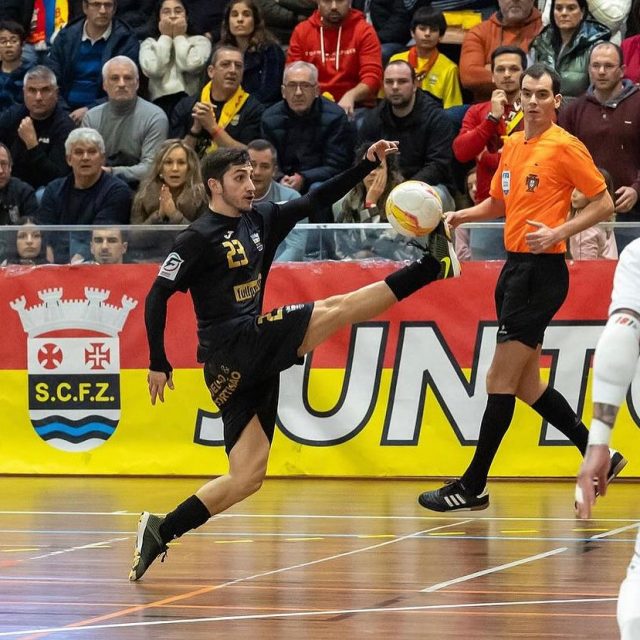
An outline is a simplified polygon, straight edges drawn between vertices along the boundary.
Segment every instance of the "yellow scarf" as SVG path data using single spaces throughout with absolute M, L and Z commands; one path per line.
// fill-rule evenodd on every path
M 241 87 L 238 88 L 228 101 L 227 100 L 223 106 L 221 114 L 217 122 L 218 128 L 226 129 L 227 125 L 234 119 L 245 103 L 249 96 Z M 210 91 L 211 93 L 211 82 L 208 82 L 203 88 L 200 97 L 200 101 L 207 104 L 211 104 Z M 213 153 L 218 147 L 217 143 L 212 139 L 211 145 L 206 149 L 206 153 Z

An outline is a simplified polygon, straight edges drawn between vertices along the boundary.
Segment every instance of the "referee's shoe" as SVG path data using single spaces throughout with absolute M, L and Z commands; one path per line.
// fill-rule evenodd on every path
M 137 534 L 133 563 L 129 575 L 129 581 L 137 581 L 142 577 L 152 563 L 160 554 L 164 554 L 162 560 L 163 562 L 168 550 L 167 546 L 163 541 L 160 535 L 159 528 L 163 518 L 148 512 L 143 512 L 139 520 Z
M 441 269 L 438 275 L 438 279 L 445 279 L 458 277 L 461 272 L 461 266 L 453 245 L 451 231 L 444 214 L 439 223 L 433 231 L 427 237 L 426 252 L 441 263 Z
M 446 483 L 443 487 L 436 490 L 424 492 L 418 498 L 419 504 L 424 508 L 439 512 L 466 510 L 481 510 L 486 509 L 489 505 L 489 495 L 485 488 L 480 494 L 476 495 L 468 491 L 464 486 L 460 479 Z

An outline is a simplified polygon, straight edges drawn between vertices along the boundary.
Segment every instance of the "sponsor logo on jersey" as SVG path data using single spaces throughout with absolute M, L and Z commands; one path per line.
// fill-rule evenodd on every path
M 249 282 L 234 286 L 234 294 L 237 302 L 244 302 L 253 299 L 261 290 L 261 275 L 257 279 L 249 281 Z
M 167 257 L 161 266 L 159 271 L 158 276 L 174 281 L 176 278 L 180 268 L 184 261 L 177 252 L 172 252 Z
M 503 171 L 501 176 L 502 188 L 504 195 L 508 195 L 510 191 L 510 171 L 508 170 L 504 170 L 506 171 Z
M 223 236 L 225 240 L 227 240 L 231 238 L 233 236 L 234 232 L 233 230 L 228 230 L 230 231 L 225 232 L 224 236 Z
M 259 251 L 263 251 L 263 245 L 261 241 L 260 236 L 258 233 L 252 233 L 250 236 L 256 246 L 258 250 Z

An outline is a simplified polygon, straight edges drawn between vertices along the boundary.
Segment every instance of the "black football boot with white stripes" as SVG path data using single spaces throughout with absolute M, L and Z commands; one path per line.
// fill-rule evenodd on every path
M 419 504 L 425 508 L 433 511 L 444 512 L 462 510 L 481 510 L 486 509 L 489 505 L 489 495 L 486 488 L 478 495 L 474 495 L 467 490 L 459 479 L 447 482 L 443 487 L 436 490 L 422 493 L 418 498 Z

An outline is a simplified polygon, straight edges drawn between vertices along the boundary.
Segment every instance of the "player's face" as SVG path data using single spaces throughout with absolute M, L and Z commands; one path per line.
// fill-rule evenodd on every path
M 253 169 L 252 178 L 255 188 L 255 197 L 260 198 L 267 192 L 274 176 L 276 167 L 272 151 L 268 149 L 261 150 L 249 149 L 249 154 Z
M 34 259 L 39 255 L 42 247 L 42 237 L 41 232 L 34 224 L 28 223 L 21 227 L 17 234 L 16 245 L 16 250 L 19 257 L 26 259 Z
M 120 230 L 95 230 L 92 232 L 91 247 L 91 252 L 95 260 L 100 264 L 121 264 L 123 261 L 123 257 L 127 250 L 128 242 L 123 242 Z
M 524 76 L 521 92 L 521 101 L 525 119 L 525 123 L 538 127 L 552 124 L 555 120 L 556 109 L 560 106 L 561 98 L 560 94 L 554 95 L 553 88 L 552 78 L 545 73 L 542 77 L 537 79 L 530 76 Z
M 418 24 L 412 32 L 412 35 L 418 48 L 430 51 L 437 47 L 440 40 L 440 35 L 439 30 L 437 27 L 426 25 L 422 25 Z
M 348 13 L 351 5 L 351 0 L 318 0 L 318 10 L 320 15 L 325 23 L 329 23 L 335 25 L 340 25 Z
M 255 195 L 256 189 L 251 177 L 253 170 L 251 164 L 239 166 L 233 166 L 224 174 L 222 178 L 220 195 L 223 201 L 229 208 L 234 209 L 239 212 L 247 211 L 251 208 Z
M 582 10 L 576 0 L 556 0 L 554 8 L 554 19 L 556 24 L 561 31 L 573 32 L 579 25 L 584 15 Z
M 243 2 L 236 2 L 231 8 L 229 16 L 229 30 L 232 35 L 236 37 L 247 38 L 252 35 L 255 27 L 253 13 L 249 6 Z
M 282 94 L 290 109 L 298 115 L 303 115 L 311 109 L 314 101 L 318 95 L 318 85 L 313 79 L 311 71 L 304 69 L 295 69 L 287 72 L 282 85 Z
M 496 56 L 492 73 L 492 79 L 496 88 L 505 91 L 506 95 L 517 93 L 519 90 L 520 79 L 523 72 L 522 62 L 519 55 L 509 53 Z
M 162 178 L 164 183 L 172 189 L 177 189 L 183 186 L 186 181 L 188 170 L 188 161 L 186 152 L 183 148 L 177 147 L 168 152 L 163 160 L 162 165 Z
M 384 91 L 386 99 L 395 107 L 400 108 L 408 107 L 414 98 L 417 88 L 416 83 L 412 80 L 410 68 L 404 64 L 391 64 L 385 69 L 384 76 Z
M 613 47 L 609 46 L 598 46 L 591 54 L 589 66 L 589 72 L 590 80 L 595 89 L 608 93 L 612 91 L 621 84 L 625 70 L 623 65 L 621 65 L 617 50 Z

